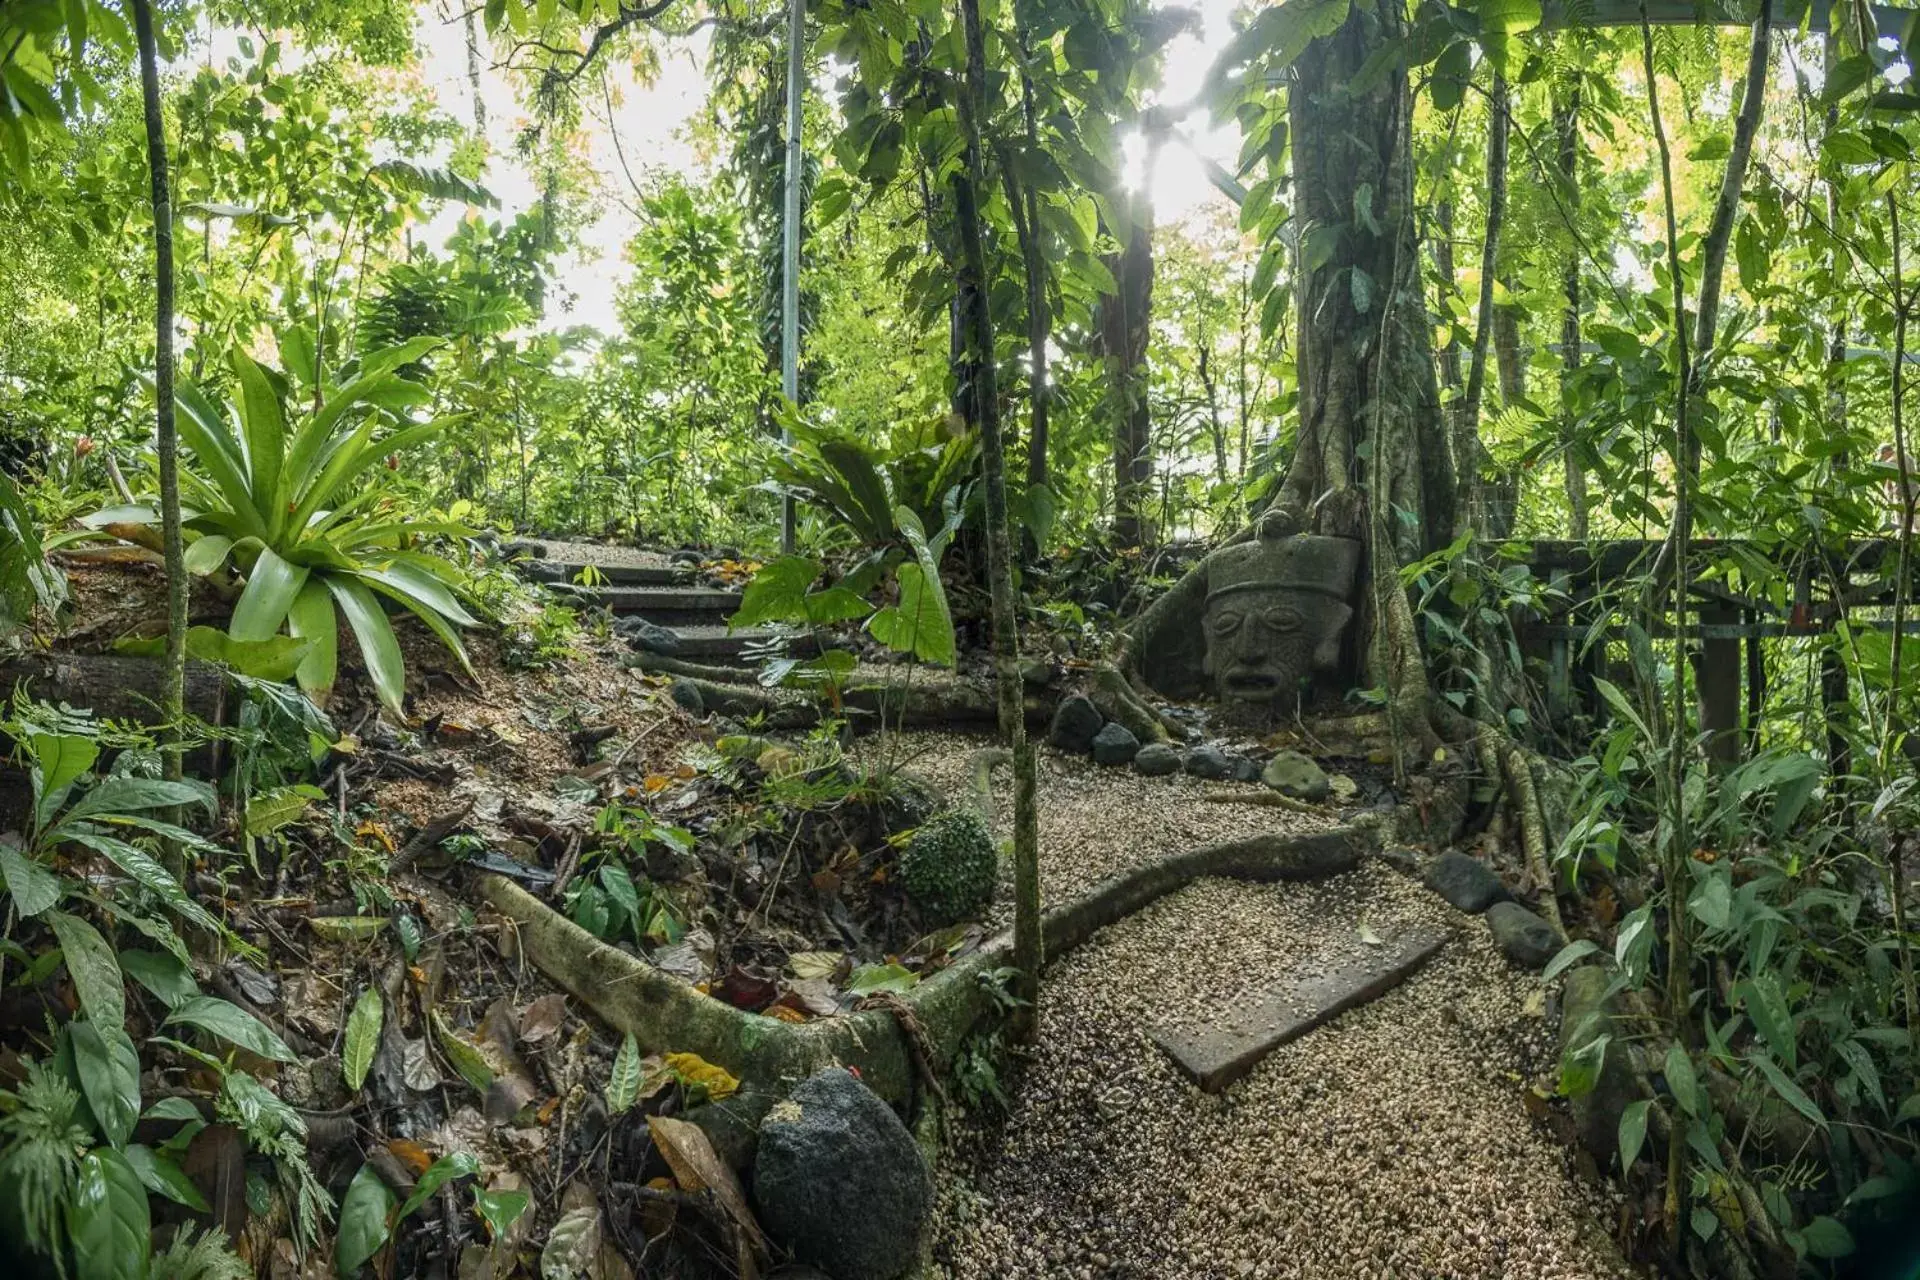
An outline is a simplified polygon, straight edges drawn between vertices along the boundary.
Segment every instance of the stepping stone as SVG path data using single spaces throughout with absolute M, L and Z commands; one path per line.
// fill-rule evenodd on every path
M 1316 976 L 1301 977 L 1257 1004 L 1226 1009 L 1210 1026 L 1197 1029 L 1167 1027 L 1151 1030 L 1150 1037 L 1201 1089 L 1215 1094 L 1251 1071 L 1267 1054 L 1351 1009 L 1390 990 L 1414 972 L 1444 944 L 1448 934 L 1438 929 L 1421 929 L 1389 941 L 1364 958 L 1349 961 Z

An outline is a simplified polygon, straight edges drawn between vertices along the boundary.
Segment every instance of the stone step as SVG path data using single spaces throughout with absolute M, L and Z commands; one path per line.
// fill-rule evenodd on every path
M 681 638 L 677 657 L 696 662 L 743 662 L 743 651 L 752 645 L 771 638 L 772 632 L 757 627 L 731 631 L 723 624 L 688 624 L 669 626 Z
M 1317 965 L 1255 1004 L 1240 1004 L 1219 1013 L 1210 1024 L 1197 1028 L 1167 1026 L 1153 1029 L 1149 1036 L 1204 1092 L 1217 1093 L 1252 1070 L 1269 1053 L 1353 1008 L 1391 990 L 1425 963 L 1446 942 L 1447 932 L 1426 927 L 1389 940 L 1358 959 L 1343 958 L 1325 965 Z
M 740 608 L 742 597 L 738 592 L 702 587 L 606 586 L 589 591 L 590 596 L 616 614 L 636 614 L 663 625 L 673 625 L 678 620 L 694 623 L 723 622 Z
M 664 564 L 623 564 L 590 566 L 599 574 L 604 584 L 615 586 L 670 586 L 684 582 L 693 576 L 691 570 L 683 570 Z M 563 561 L 530 559 L 520 562 L 515 566 L 522 576 L 533 582 L 571 585 L 583 589 L 578 577 L 587 566 Z

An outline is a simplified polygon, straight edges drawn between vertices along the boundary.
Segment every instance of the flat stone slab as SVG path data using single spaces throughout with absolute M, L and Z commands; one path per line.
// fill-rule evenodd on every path
M 1168 1027 L 1151 1030 L 1150 1037 L 1203 1091 L 1218 1092 L 1248 1073 L 1266 1055 L 1354 1007 L 1387 992 L 1419 968 L 1446 942 L 1447 932 L 1436 929 L 1419 929 L 1370 949 L 1370 955 L 1291 982 L 1255 1005 L 1239 1005 L 1222 1013 L 1210 1026 L 1196 1029 Z

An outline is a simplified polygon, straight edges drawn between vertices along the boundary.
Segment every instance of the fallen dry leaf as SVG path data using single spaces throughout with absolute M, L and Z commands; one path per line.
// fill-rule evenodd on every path
M 417 1177 L 425 1172 L 433 1163 L 433 1157 L 426 1149 L 415 1142 L 404 1138 L 391 1138 L 386 1144 L 388 1150 L 392 1154 Z
M 555 993 L 533 1000 L 521 1011 L 518 1028 L 520 1039 L 531 1044 L 548 1038 L 558 1031 L 564 1020 L 566 1006 L 564 994 Z
M 662 1116 L 648 1116 L 649 1133 L 682 1189 L 695 1193 L 710 1189 L 716 1201 L 741 1229 L 756 1250 L 765 1250 L 764 1237 L 747 1203 L 744 1192 L 733 1170 L 717 1155 L 704 1131 L 691 1122 Z

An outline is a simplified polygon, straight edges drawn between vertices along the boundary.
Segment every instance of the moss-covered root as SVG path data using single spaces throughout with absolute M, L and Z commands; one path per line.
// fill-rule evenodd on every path
M 1104 716 L 1123 725 L 1142 743 L 1171 741 L 1167 723 L 1142 699 L 1122 671 L 1115 666 L 1103 665 L 1094 670 L 1088 688 L 1088 695 Z
M 912 1099 L 916 1078 L 913 1057 L 893 1016 L 880 1010 L 796 1025 L 750 1013 L 702 995 L 639 958 L 604 943 L 507 879 L 483 874 L 475 878 L 475 893 L 515 925 L 520 952 L 548 977 L 577 998 L 617 1032 L 631 1033 L 646 1052 L 693 1052 L 769 1092 L 832 1064 L 857 1066 L 866 1082 L 887 1101 L 904 1105 Z M 991 948 L 969 957 L 914 989 L 912 1002 L 925 1030 L 936 1069 L 943 1069 L 978 1022 L 993 1011 L 992 995 L 978 981 L 978 972 L 1004 962 L 1004 952 Z

